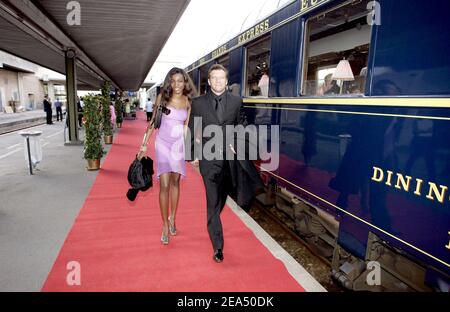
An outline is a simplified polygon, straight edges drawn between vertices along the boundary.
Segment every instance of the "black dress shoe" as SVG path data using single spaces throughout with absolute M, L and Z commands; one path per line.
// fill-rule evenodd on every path
M 217 249 L 214 254 L 213 258 L 215 262 L 219 263 L 223 261 L 224 257 L 223 256 L 222 250 L 221 249 Z

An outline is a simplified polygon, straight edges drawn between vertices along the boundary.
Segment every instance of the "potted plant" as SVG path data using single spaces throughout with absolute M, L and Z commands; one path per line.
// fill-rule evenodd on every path
M 101 105 L 102 113 L 102 129 L 104 137 L 105 144 L 112 144 L 113 140 L 113 134 L 111 120 L 110 102 L 109 89 L 109 83 L 105 82 L 102 87 Z
M 121 128 L 122 127 L 123 117 L 123 104 L 121 96 L 121 92 L 117 97 L 115 103 L 116 121 L 117 128 Z
M 100 160 L 104 153 L 102 144 L 101 143 L 101 116 L 99 108 L 100 104 L 100 99 L 92 95 L 87 95 L 84 100 L 85 135 L 84 150 L 84 157 L 88 163 L 87 170 L 98 170 L 100 167 Z

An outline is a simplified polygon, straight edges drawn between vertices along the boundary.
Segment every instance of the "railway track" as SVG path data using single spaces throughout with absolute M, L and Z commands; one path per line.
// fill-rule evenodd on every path
M 331 278 L 331 259 L 322 256 L 305 240 L 301 237 L 282 221 L 283 217 L 282 212 L 277 211 L 275 207 L 271 206 L 264 206 L 256 200 L 249 212 L 249 215 L 298 262 L 323 286 L 330 292 L 341 292 L 346 291 Z

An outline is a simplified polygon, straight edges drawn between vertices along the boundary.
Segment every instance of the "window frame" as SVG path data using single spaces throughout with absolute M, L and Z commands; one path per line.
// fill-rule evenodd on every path
M 298 96 L 303 97 L 311 97 L 324 98 L 325 96 L 313 95 L 309 95 L 305 94 L 306 84 L 308 71 L 309 49 L 309 42 L 310 34 L 310 28 L 308 25 L 310 21 L 321 16 L 333 11 L 337 10 L 354 2 L 354 0 L 349 0 L 339 4 L 321 11 L 319 10 L 308 16 L 304 16 L 300 17 L 302 21 L 302 35 L 303 37 L 301 41 L 302 45 L 299 64 L 301 64 L 300 78 L 298 79 L 299 83 Z M 371 63 L 371 52 L 373 41 L 373 34 L 375 27 L 371 26 L 369 41 L 369 50 L 367 62 L 367 67 L 369 67 Z M 366 76 L 365 87 L 365 91 L 359 94 L 351 95 L 353 94 L 334 95 L 340 97 L 361 97 L 366 95 L 367 88 L 367 84 L 369 80 L 369 76 Z M 331 96 L 326 96 L 328 98 Z M 367 71 L 367 75 L 369 74 Z
M 268 63 L 269 69 L 270 71 L 271 63 L 271 57 L 270 57 L 272 52 L 271 50 L 272 46 L 271 45 L 272 33 L 271 31 L 262 36 L 248 43 L 244 46 L 243 59 L 244 57 L 243 64 L 243 84 L 242 82 L 243 87 L 241 89 L 241 95 L 246 98 L 254 98 L 259 96 L 254 96 L 246 95 L 247 88 L 248 82 L 248 49 L 254 46 L 259 44 L 264 41 L 267 40 L 269 41 L 269 54 Z M 270 82 L 269 84 L 269 95 L 270 93 Z

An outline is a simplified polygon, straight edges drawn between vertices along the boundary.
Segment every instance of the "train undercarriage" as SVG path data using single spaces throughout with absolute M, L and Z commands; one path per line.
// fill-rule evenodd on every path
M 289 191 L 272 183 L 266 187 L 266 192 L 257 197 L 257 201 L 260 207 L 267 210 L 271 206 L 278 212 L 276 218 L 283 226 L 293 233 L 317 256 L 330 266 L 330 274 L 334 281 L 347 290 L 356 291 L 383 292 L 412 292 L 417 291 L 421 292 L 445 290 L 446 285 L 441 289 L 434 289 L 425 284 L 427 270 L 425 265 L 421 265 L 419 260 L 414 259 L 403 251 L 392 247 L 385 241 L 373 232 L 369 232 L 364 260 L 356 256 L 339 244 L 338 236 L 340 224 L 336 217 L 329 213 L 304 201 Z

